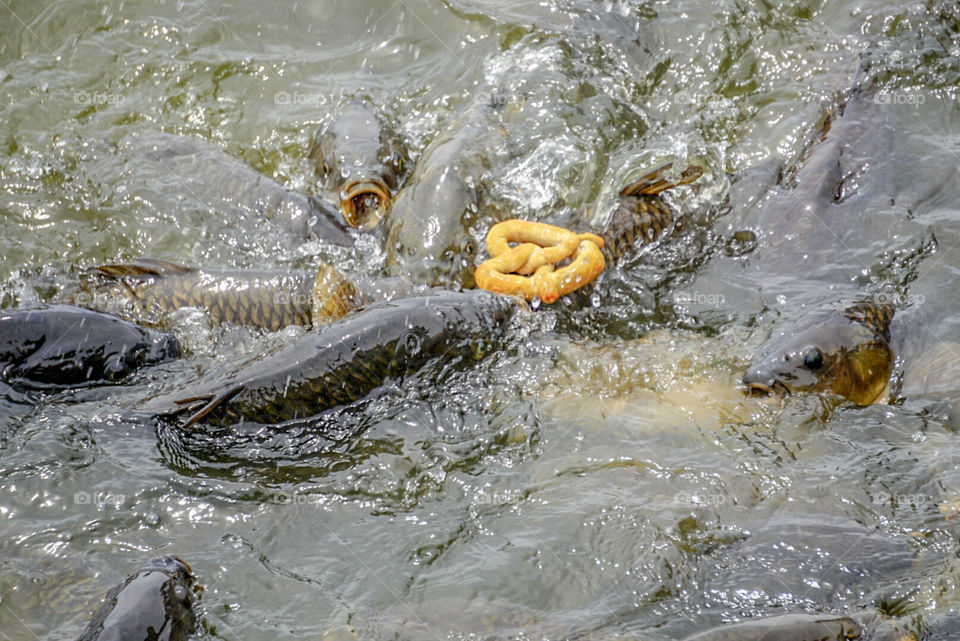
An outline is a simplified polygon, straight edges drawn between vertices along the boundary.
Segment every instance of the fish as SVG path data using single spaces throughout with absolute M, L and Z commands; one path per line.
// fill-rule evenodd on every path
M 758 351 L 742 379 L 747 391 L 781 395 L 827 392 L 847 401 L 863 406 L 879 402 L 887 392 L 896 355 L 891 346 L 891 326 L 895 311 L 894 306 L 886 302 L 859 301 L 847 306 L 821 308 L 778 331 Z
M 340 318 L 365 300 L 353 282 L 332 266 L 322 263 L 315 274 L 296 271 L 253 271 L 200 269 L 158 259 L 142 259 L 134 263 L 103 265 L 90 270 L 75 301 L 146 324 L 163 325 L 166 315 L 175 310 L 186 307 L 198 307 L 208 312 L 214 322 L 251 326 L 273 331 L 292 325 L 318 325 Z
M 424 640 L 466 638 L 487 640 L 524 639 L 540 641 L 567 639 L 574 641 L 612 641 L 616 639 L 628 639 L 632 641 L 654 641 L 657 637 L 631 631 L 627 635 L 610 626 L 591 629 L 590 623 L 579 624 L 554 618 L 516 605 L 482 600 L 466 600 L 447 598 L 434 600 L 418 606 L 396 606 L 374 614 L 355 616 L 350 622 L 332 626 L 323 636 L 323 641 L 386 641 L 391 639 Z M 849 617 L 826 614 L 790 614 L 755 619 L 733 624 L 719 626 L 683 639 L 682 641 L 850 641 L 861 636 L 860 626 Z
M 394 195 L 406 176 L 409 163 L 406 147 L 392 125 L 366 101 L 352 98 L 339 109 L 330 122 L 317 130 L 310 154 L 310 162 L 322 188 L 336 197 L 340 204 L 340 211 L 349 226 L 367 231 L 376 227 L 389 207 Z
M 385 220 L 385 249 L 387 268 L 392 275 L 405 275 L 414 282 L 434 286 L 470 288 L 474 286 L 473 275 L 477 246 L 469 231 L 481 218 L 482 183 L 489 162 L 505 139 L 505 133 L 495 114 L 489 109 L 478 108 L 469 110 L 435 138 L 424 151 L 405 186 L 398 194 Z
M 860 628 L 854 620 L 848 617 L 825 614 L 788 614 L 776 616 L 759 618 L 721 626 L 687 637 L 684 641 L 846 641 L 859 638 L 861 634 Z
M 212 425 L 227 426 L 242 422 L 269 424 L 310 417 L 332 408 L 359 400 L 388 381 L 395 380 L 435 362 L 445 368 L 472 362 L 484 356 L 505 338 L 505 327 L 518 305 L 514 299 L 476 290 L 466 292 L 440 292 L 370 305 L 355 312 L 346 318 L 304 336 L 282 349 L 228 374 L 213 384 L 211 390 L 176 400 L 176 405 L 193 412 L 182 425 L 187 428 L 203 421 Z M 166 415 L 179 414 L 182 410 L 167 411 Z
M 754 291 L 769 292 L 768 298 L 802 296 L 813 280 L 834 283 L 850 278 L 875 260 L 873 245 L 898 234 L 911 232 L 903 222 L 877 212 L 875 206 L 887 200 L 889 184 L 899 171 L 896 164 L 886 161 L 897 156 L 891 148 L 892 124 L 883 105 L 878 105 L 869 92 L 855 90 L 842 105 L 829 111 L 796 166 L 786 172 L 781 181 L 757 206 L 745 213 L 744 224 L 758 232 L 756 249 L 740 269 L 745 270 L 746 286 Z M 731 269 L 724 264 L 724 273 Z
M 172 556 L 163 556 L 150 561 L 142 568 L 107 593 L 103 603 L 77 641 L 185 641 L 196 629 L 196 617 L 191 589 L 194 581 L 192 568 L 182 559 Z
M 632 633 L 626 636 L 610 626 L 592 630 L 591 622 L 581 625 L 512 603 L 479 599 L 439 598 L 420 604 L 400 604 L 374 612 L 359 611 L 349 621 L 333 625 L 322 635 L 322 641 L 385 641 L 400 639 L 407 641 L 436 641 L 440 639 L 473 639 L 477 641 L 502 641 L 522 639 L 526 641 L 613 641 L 619 639 L 634 641 L 655 641 L 652 637 Z
M 181 347 L 176 338 L 169 334 L 145 328 L 106 314 L 67 305 L 56 305 L 38 309 L 8 310 L 0 312 L 0 379 L 14 387 L 37 388 L 69 388 L 100 382 L 119 382 L 141 368 L 175 359 L 181 355 Z
M 668 231 L 674 220 L 674 213 L 660 194 L 667 190 L 696 181 L 704 173 L 699 165 L 689 165 L 676 180 L 667 179 L 666 174 L 673 166 L 673 162 L 667 162 L 649 171 L 620 190 L 613 214 L 605 227 L 594 231 L 605 240 L 601 249 L 607 264 L 614 264 L 633 255 L 637 248 L 656 242 Z
M 136 162 L 158 164 L 167 176 L 176 177 L 178 189 L 186 196 L 223 215 L 236 219 L 240 225 L 245 218 L 265 218 L 273 221 L 300 239 L 319 239 L 338 246 L 353 247 L 354 241 L 346 226 L 340 222 L 339 209 L 331 203 L 320 199 L 305 196 L 280 184 L 255 170 L 216 146 L 193 138 L 162 133 L 144 133 L 132 138 Z

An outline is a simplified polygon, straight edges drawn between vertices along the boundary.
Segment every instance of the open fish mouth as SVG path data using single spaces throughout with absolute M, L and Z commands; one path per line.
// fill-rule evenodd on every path
M 784 384 L 779 381 L 775 381 L 769 384 L 757 382 L 750 382 L 744 381 L 747 395 L 753 396 L 757 396 L 761 395 L 775 397 L 782 399 L 791 393 Z
M 189 563 L 180 557 L 178 556 L 174 556 L 173 559 L 181 564 L 185 567 L 189 574 L 193 575 L 193 570 Z
M 367 232 L 378 224 L 391 198 L 390 190 L 382 181 L 364 180 L 362 181 L 355 181 L 345 186 L 341 194 L 341 211 L 348 224 Z

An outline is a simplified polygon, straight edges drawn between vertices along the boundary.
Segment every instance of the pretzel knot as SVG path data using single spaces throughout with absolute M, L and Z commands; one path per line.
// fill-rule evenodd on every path
M 559 297 L 578 289 L 593 281 L 605 268 L 605 260 L 600 249 L 604 243 L 603 239 L 592 233 L 578 234 L 566 229 L 542 223 L 519 220 L 507 220 L 494 225 L 487 234 L 486 245 L 491 257 L 476 269 L 474 278 L 479 288 L 498 293 L 517 295 L 529 300 L 539 297 L 544 303 L 554 303 Z M 570 263 L 556 269 L 556 264 L 569 258 Z M 511 242 L 520 244 L 511 247 Z

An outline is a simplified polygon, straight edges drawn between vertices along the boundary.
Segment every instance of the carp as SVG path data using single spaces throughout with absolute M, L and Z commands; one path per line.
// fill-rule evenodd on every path
M 202 421 L 219 425 L 229 425 L 241 422 L 274 423 L 314 416 L 328 409 L 361 399 L 385 383 L 421 369 L 432 362 L 446 368 L 480 359 L 505 338 L 505 326 L 519 305 L 512 299 L 480 291 L 443 292 L 374 304 L 359 310 L 346 318 L 304 336 L 282 349 L 222 377 L 210 389 L 175 402 L 194 411 L 182 425 L 188 427 Z
M 177 557 L 165 556 L 150 561 L 141 569 L 108 592 L 102 605 L 77 641 L 185 641 L 196 627 L 196 617 L 193 607 L 193 598 L 190 590 L 194 581 L 192 570 L 188 564 Z
M 167 175 L 177 178 L 177 186 L 183 194 L 224 215 L 242 222 L 244 218 L 268 218 L 299 238 L 317 238 L 336 245 L 347 247 L 353 246 L 353 239 L 345 226 L 341 224 L 339 211 L 334 205 L 322 200 L 305 196 L 280 184 L 255 170 L 216 146 L 188 137 L 159 133 L 137 135 L 133 142 L 139 163 L 150 163 L 159 165 Z
M 162 326 L 166 315 L 174 310 L 186 307 L 198 307 L 208 312 L 214 322 L 247 325 L 275 331 L 290 325 L 317 325 L 341 318 L 349 311 L 362 303 L 363 297 L 354 284 L 336 269 L 322 262 L 314 275 L 306 272 L 218 270 L 199 269 L 157 259 L 143 259 L 135 263 L 106 265 L 91 269 L 83 286 L 85 292 L 77 295 L 77 302 L 85 302 L 98 309 L 142 323 Z
M 310 161 L 323 189 L 339 201 L 341 214 L 350 226 L 366 231 L 376 227 L 388 208 L 396 191 L 402 183 L 407 171 L 408 159 L 405 147 L 394 129 L 386 119 L 365 101 L 354 99 L 345 103 L 334 116 L 330 123 L 318 129 L 310 155 Z
M 862 301 L 846 307 L 820 309 L 779 330 L 759 349 L 742 381 L 749 391 L 782 395 L 810 392 L 829 392 L 859 405 L 867 405 L 880 401 L 887 390 L 894 364 L 894 352 L 890 345 L 890 330 L 895 311 L 891 304 Z
M 145 328 L 103 313 L 66 305 L 56 305 L 48 308 L 29 310 L 11 310 L 0 312 L 0 379 L 15 387 L 74 387 L 96 382 L 117 382 L 127 377 L 140 368 L 178 358 L 181 354 L 180 344 L 172 335 Z

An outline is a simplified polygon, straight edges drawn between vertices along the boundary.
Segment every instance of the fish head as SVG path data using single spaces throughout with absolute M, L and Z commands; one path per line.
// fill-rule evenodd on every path
M 104 363 L 104 376 L 107 380 L 114 381 L 122 380 L 140 368 L 173 360 L 182 356 L 182 352 L 180 344 L 176 337 L 171 334 L 150 329 L 142 331 L 142 336 L 132 335 L 130 340 L 113 341 L 104 346 L 104 350 L 107 357 Z
M 345 104 L 329 123 L 318 130 L 310 156 L 311 163 L 323 190 L 335 195 L 339 200 L 342 215 L 351 226 L 366 230 L 376 227 L 390 205 L 393 196 L 406 174 L 408 161 L 405 147 L 393 128 L 368 104 L 359 100 L 352 100 Z
M 142 353 L 141 365 L 146 365 L 160 363 L 176 359 L 182 357 L 182 350 L 179 342 L 174 335 L 163 332 L 152 332 L 148 334 L 145 348 Z
M 193 608 L 194 601 L 192 593 L 194 578 L 191 567 L 184 561 L 174 556 L 164 556 L 152 559 L 108 594 L 107 598 L 88 626 L 81 639 L 164 639 L 170 641 L 186 641 L 196 629 L 196 615 Z
M 742 380 L 748 391 L 784 396 L 801 393 L 830 393 L 860 405 L 867 405 L 877 401 L 887 388 L 895 357 L 889 345 L 889 325 L 893 314 L 892 307 L 875 314 L 869 311 L 869 304 L 858 304 L 839 313 L 816 313 L 777 332 L 757 353 Z
M 145 619 L 151 619 L 162 626 L 155 629 L 162 629 L 167 626 L 170 631 L 169 639 L 174 640 L 186 639 L 194 630 L 196 623 L 196 616 L 193 609 L 194 601 L 192 591 L 195 579 L 192 568 L 186 561 L 174 556 L 164 556 L 150 560 L 138 576 L 148 577 L 156 573 L 166 577 L 160 585 L 158 598 L 162 601 L 162 613 L 155 608 L 152 602 L 155 597 L 149 583 L 132 593 L 133 601 L 138 597 L 142 600 L 146 600 L 142 605 L 141 612 Z M 134 615 L 136 608 L 131 608 L 130 616 Z
M 469 231 L 479 220 L 478 189 L 470 180 L 463 177 L 454 168 L 437 167 L 403 189 L 398 195 L 389 214 L 386 226 L 386 257 L 388 269 L 394 274 L 406 276 L 414 282 L 435 286 L 456 286 L 468 288 L 473 286 L 474 261 L 478 251 L 477 243 Z
M 168 555 L 151 559 L 143 569 L 149 571 L 158 570 L 168 574 L 168 576 L 175 577 L 189 587 L 193 583 L 194 577 L 192 567 L 184 560 L 175 556 Z

